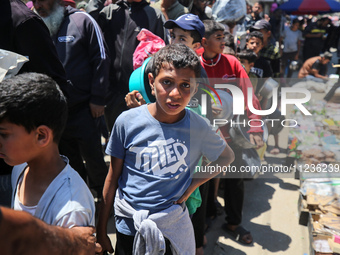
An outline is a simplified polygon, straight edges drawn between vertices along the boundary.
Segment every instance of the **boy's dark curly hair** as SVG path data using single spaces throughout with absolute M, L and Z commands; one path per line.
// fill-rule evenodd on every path
M 220 23 L 217 22 L 213 20 L 204 20 L 203 23 L 204 23 L 205 31 L 205 38 L 209 39 L 209 37 L 213 34 L 218 31 L 225 31 L 225 27 Z
M 53 131 L 53 140 L 57 143 L 59 142 L 67 120 L 67 104 L 66 99 L 59 87 L 53 79 L 44 74 L 32 73 L 24 73 L 3 81 L 0 84 L 0 122 L 5 121 L 24 127 L 29 134 L 34 129 L 41 125 L 45 125 Z
M 188 47 L 183 44 L 172 44 L 166 46 L 160 50 L 153 56 L 152 61 L 153 61 L 152 66 L 153 66 L 152 73 L 154 78 L 156 78 L 164 64 L 164 63 L 168 63 L 172 65 L 177 69 L 184 68 L 189 68 L 194 71 L 195 75 L 196 76 L 191 78 L 201 78 L 201 65 L 198 57 L 194 51 Z
M 259 31 L 253 31 L 247 35 L 246 40 L 247 42 L 252 38 L 254 37 L 260 39 L 262 42 L 263 44 L 263 34 Z
M 256 53 L 255 54 L 252 50 L 248 49 L 244 49 L 246 50 L 243 50 L 237 54 L 237 57 L 240 59 L 244 59 L 248 61 L 248 63 L 255 63 L 255 61 L 256 61 L 258 57 Z

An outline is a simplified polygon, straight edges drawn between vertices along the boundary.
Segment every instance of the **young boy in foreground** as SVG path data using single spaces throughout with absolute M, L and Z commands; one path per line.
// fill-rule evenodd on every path
M 204 35 L 204 25 L 197 15 L 190 14 L 185 14 L 174 20 L 169 20 L 165 22 L 164 27 L 171 30 L 170 34 L 171 38 L 170 44 L 183 44 L 195 51 L 201 46 L 201 40 Z M 206 241 L 204 236 L 205 228 L 206 210 L 208 197 L 209 182 L 200 186 L 199 191 L 200 195 L 196 190 L 186 203 L 190 214 L 193 209 L 197 210 L 191 217 L 194 229 L 196 246 L 196 255 L 200 255 L 203 254 L 203 247 Z M 209 84 L 205 70 L 201 66 L 201 77 L 200 81 L 204 83 L 199 85 L 197 93 L 191 99 L 188 106 L 195 105 L 191 102 L 198 102 L 201 106 L 201 94 L 204 93 L 202 89 L 206 89 L 206 85 L 203 84 Z M 130 108 L 137 107 L 144 103 L 141 95 L 138 91 L 134 91 L 127 94 L 126 99 L 127 106 Z M 210 102 L 207 106 L 207 110 L 205 117 L 212 121 L 212 108 Z M 201 199 L 201 203 L 200 207 L 196 208 L 198 199 L 199 196 Z M 196 108 L 190 108 L 193 109 L 198 109 L 197 105 Z
M 153 58 L 153 71 L 149 75 L 150 86 L 156 98 L 156 102 L 128 110 L 119 116 L 111 133 L 111 137 L 106 151 L 111 157 L 110 169 L 104 185 L 103 196 L 103 207 L 99 215 L 98 230 L 98 241 L 106 251 L 112 252 L 112 247 L 107 234 L 107 224 L 113 203 L 115 209 L 117 237 L 116 251 L 120 254 L 132 254 L 132 249 L 142 254 L 149 250 L 154 252 L 162 250 L 167 246 L 166 254 L 195 254 L 195 244 L 192 225 L 184 202 L 195 189 L 218 173 L 193 173 L 198 161 L 202 155 L 222 166 L 227 166 L 233 161 L 234 155 L 230 148 L 226 144 L 201 117 L 185 108 L 197 89 L 195 78 L 200 77 L 200 64 L 198 58 L 194 52 L 186 46 L 181 44 L 173 44 L 162 48 Z M 157 233 L 153 239 L 145 239 L 146 243 L 142 242 L 146 229 L 145 224 L 152 225 L 146 233 Z
M 86 185 L 77 172 L 70 167 L 67 157 L 59 156 L 58 143 L 64 128 L 67 116 L 67 110 L 66 99 L 55 82 L 46 75 L 34 73 L 25 73 L 4 81 L 0 83 L 0 156 L 7 164 L 14 166 L 12 174 L 12 207 L 16 210 L 25 211 L 49 224 L 69 228 L 76 226 L 83 226 L 94 225 L 94 216 L 95 210 L 93 197 Z

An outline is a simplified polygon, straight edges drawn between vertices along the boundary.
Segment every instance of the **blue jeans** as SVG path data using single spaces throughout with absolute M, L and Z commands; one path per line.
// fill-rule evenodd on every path
M 8 175 L 0 175 L 0 205 L 3 206 L 10 207 L 11 205 L 11 196 L 12 192 L 11 181 L 11 176 L 10 174 Z
M 318 78 L 312 75 L 308 75 L 305 77 L 307 81 L 313 81 L 321 83 L 324 83 L 324 80 L 320 78 Z

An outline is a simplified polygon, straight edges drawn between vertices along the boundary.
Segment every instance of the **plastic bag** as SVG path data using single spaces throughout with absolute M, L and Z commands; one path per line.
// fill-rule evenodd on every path
M 244 0 L 217 0 L 213 6 L 212 9 L 212 15 L 213 19 L 217 21 L 222 23 L 237 22 L 243 19 L 246 15 L 246 1 Z
M 159 37 L 148 30 L 144 28 L 143 28 L 137 36 L 137 38 L 140 42 L 136 48 L 134 53 L 133 56 L 133 64 L 134 70 L 141 66 L 142 66 L 143 63 L 145 59 L 146 59 L 158 51 L 165 46 L 165 42 Z
M 24 63 L 28 61 L 28 58 L 14 52 L 9 51 L 1 49 L 0 50 L 0 82 L 5 79 L 7 79 L 16 75 L 19 71 L 23 65 Z

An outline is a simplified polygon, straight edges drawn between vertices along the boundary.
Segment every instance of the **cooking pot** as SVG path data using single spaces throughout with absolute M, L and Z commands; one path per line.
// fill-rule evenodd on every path
M 155 97 L 152 95 L 151 90 L 149 83 L 148 74 L 147 76 L 146 69 L 147 65 L 151 58 L 152 57 L 150 57 L 143 62 L 142 66 L 134 70 L 130 77 L 129 82 L 129 90 L 130 92 L 134 90 L 135 90 L 139 91 L 146 102 L 146 103 L 150 103 L 155 102 Z
M 264 82 L 264 83 L 261 89 L 260 88 L 259 94 L 264 98 L 268 98 L 268 99 L 272 97 L 273 89 L 278 87 L 279 85 L 280 84 L 270 77 Z
M 289 68 L 293 71 L 296 71 L 300 69 L 300 63 L 297 61 L 291 61 L 290 66 L 289 64 Z
M 232 139 L 233 144 L 238 147 L 242 149 L 245 149 L 256 148 L 256 145 L 255 145 L 250 142 L 249 133 L 246 132 L 250 130 L 250 128 L 248 124 L 248 120 L 247 116 L 243 115 L 237 115 L 233 120 L 233 125 L 230 125 L 230 128 L 229 133 Z M 263 135 L 263 141 L 266 142 L 268 138 L 268 131 L 267 126 L 263 120 L 263 127 L 262 125 Z M 245 125 L 242 124 L 245 123 Z

